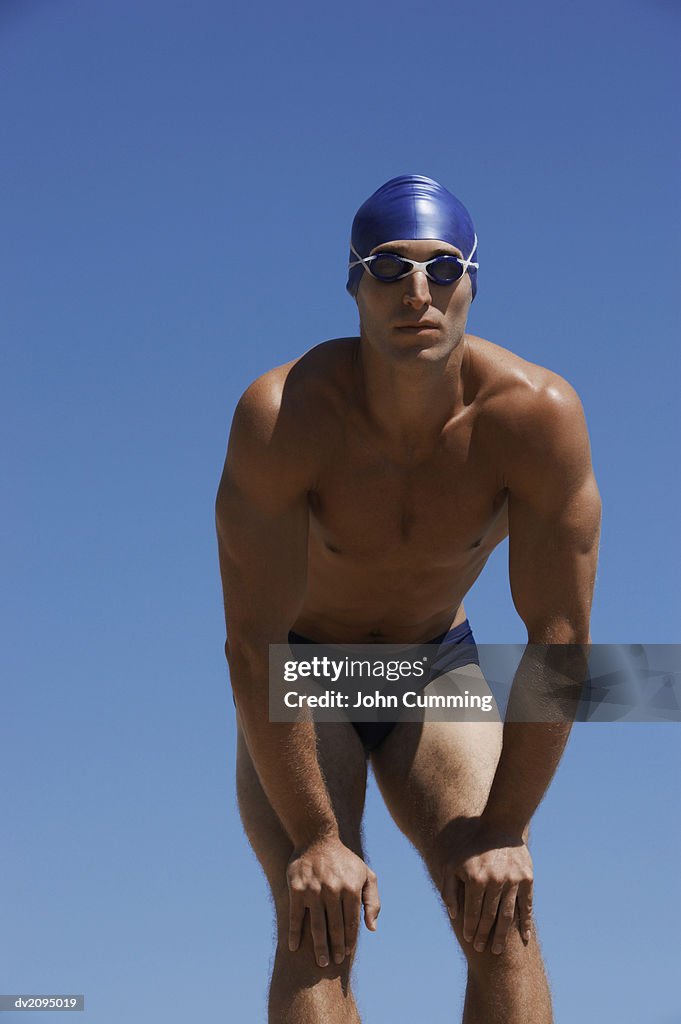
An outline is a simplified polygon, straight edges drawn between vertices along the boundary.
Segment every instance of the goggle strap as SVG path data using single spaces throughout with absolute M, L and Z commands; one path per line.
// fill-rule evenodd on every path
M 359 265 L 364 265 L 365 261 L 356 250 L 351 241 L 350 246 L 352 252 L 358 259 L 354 262 L 349 263 L 349 270 Z
M 468 258 L 464 261 L 463 265 L 464 273 L 468 270 L 469 266 L 473 266 L 477 270 L 479 267 L 479 263 L 472 262 L 472 258 L 476 251 L 478 242 L 477 238 L 477 234 L 474 233 L 474 244 L 470 254 Z

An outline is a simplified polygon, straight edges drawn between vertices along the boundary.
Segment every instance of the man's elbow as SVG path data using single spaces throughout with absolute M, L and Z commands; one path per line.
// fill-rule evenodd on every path
M 228 628 L 225 646 L 225 654 L 231 670 L 245 669 L 249 671 L 258 670 L 269 665 L 269 647 L 273 644 L 286 644 L 288 640 L 288 629 L 278 629 L 264 630 L 260 628 L 252 630 Z
M 268 661 L 268 644 L 257 636 L 240 633 L 235 634 L 230 631 L 225 642 L 225 654 L 231 670 L 237 667 L 247 667 Z
M 550 644 L 583 645 L 590 643 L 590 606 L 574 613 L 550 616 L 540 616 L 532 619 L 524 618 L 528 636 L 527 644 Z

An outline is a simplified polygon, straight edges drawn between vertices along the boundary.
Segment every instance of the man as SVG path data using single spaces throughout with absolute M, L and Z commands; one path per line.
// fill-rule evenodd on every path
M 290 642 L 462 644 L 473 641 L 462 602 L 497 543 L 509 536 L 509 573 L 514 603 L 527 628 L 528 644 L 587 644 L 599 536 L 600 501 L 591 466 L 587 430 L 578 396 L 562 378 L 464 330 L 477 279 L 477 238 L 465 207 L 437 182 L 416 175 L 388 181 L 359 209 L 353 224 L 348 289 L 358 302 L 360 337 L 326 342 L 252 383 L 238 403 L 216 504 L 228 637 L 226 648 L 238 719 L 237 786 L 243 825 L 268 879 L 276 909 L 278 942 L 270 990 L 269 1019 L 277 1024 L 358 1023 L 349 981 L 363 904 L 365 926 L 374 931 L 380 907 L 376 876 L 363 859 L 361 828 L 368 760 L 393 819 L 421 854 L 445 903 L 469 966 L 464 1024 L 545 1024 L 552 1019 L 550 995 L 531 918 L 532 865 L 527 846 L 529 822 L 557 766 L 569 732 L 569 722 L 427 721 L 386 725 L 268 721 L 268 646 Z

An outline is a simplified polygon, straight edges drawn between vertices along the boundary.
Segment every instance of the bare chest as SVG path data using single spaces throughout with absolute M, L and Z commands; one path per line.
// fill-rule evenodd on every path
M 349 447 L 337 452 L 321 476 L 316 489 L 309 496 L 311 541 L 321 554 L 330 554 L 356 561 L 412 565 L 421 558 L 432 567 L 434 559 L 443 566 L 461 565 L 476 552 L 496 544 L 506 533 L 506 498 L 497 468 L 466 443 L 440 451 L 425 459 L 395 460 L 384 453 Z

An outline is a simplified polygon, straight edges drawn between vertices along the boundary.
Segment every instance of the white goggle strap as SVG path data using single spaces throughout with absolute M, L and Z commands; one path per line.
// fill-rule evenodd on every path
M 365 261 L 356 250 L 351 241 L 350 246 L 352 252 L 357 258 L 357 260 L 349 263 L 348 269 L 351 269 L 361 264 L 364 266 Z
M 473 247 L 469 256 L 466 260 L 462 262 L 464 273 L 468 270 L 469 266 L 471 266 L 477 270 L 479 267 L 479 263 L 472 261 L 474 255 L 476 251 L 478 242 L 476 233 L 474 235 L 474 243 Z

